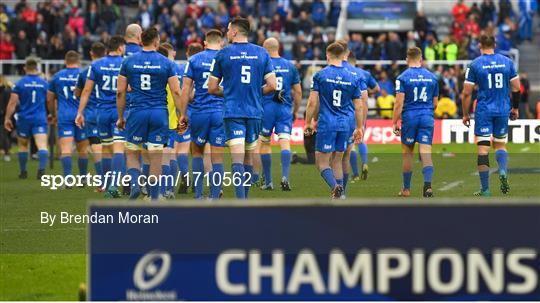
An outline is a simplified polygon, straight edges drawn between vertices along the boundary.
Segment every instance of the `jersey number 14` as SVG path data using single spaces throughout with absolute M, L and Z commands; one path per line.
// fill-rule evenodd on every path
M 423 102 L 427 102 L 427 94 L 426 87 L 422 87 L 420 93 L 420 95 L 418 95 L 418 87 L 414 87 L 414 102 L 416 102 L 419 100 L 421 100 Z

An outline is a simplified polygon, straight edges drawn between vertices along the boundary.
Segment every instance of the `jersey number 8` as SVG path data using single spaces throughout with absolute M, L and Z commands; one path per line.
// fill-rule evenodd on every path
M 141 86 L 141 90 L 151 90 L 151 79 L 150 75 L 146 74 L 141 74 L 140 77 Z

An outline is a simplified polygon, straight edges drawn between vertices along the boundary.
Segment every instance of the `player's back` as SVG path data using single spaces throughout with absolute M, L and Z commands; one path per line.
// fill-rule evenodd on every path
M 145 50 L 126 58 L 122 64 L 120 74 L 127 78 L 127 82 L 131 87 L 131 105 L 130 110 L 140 109 L 157 108 L 167 109 L 167 93 L 166 89 L 169 77 L 177 75 L 174 69 L 174 63 L 156 51 L 146 51 Z
M 281 57 L 271 58 L 272 65 L 274 69 L 276 76 L 276 90 L 284 90 L 284 101 L 282 104 L 288 107 L 292 107 L 293 103 L 291 92 L 292 88 L 294 84 L 300 83 L 299 75 L 297 70 L 295 66 L 288 60 Z M 273 102 L 274 97 L 273 93 L 268 95 L 264 96 L 264 102 L 267 103 Z
M 410 67 L 399 75 L 396 81 L 396 93 L 404 93 L 405 97 L 404 101 L 403 110 L 403 114 L 412 113 L 419 115 L 424 114 L 433 115 L 433 98 L 439 95 L 438 89 L 439 91 L 438 81 L 435 75 L 423 67 Z
M 110 56 L 108 55 L 99 59 L 92 64 L 89 70 L 88 78 L 94 81 L 98 91 L 97 98 L 97 108 L 104 109 L 111 109 L 116 108 L 116 103 L 117 81 L 121 65 L 123 60 L 121 56 Z
M 353 99 L 360 98 L 360 84 L 357 77 L 351 73 L 346 68 L 330 65 L 315 74 L 313 81 L 313 90 L 318 92 L 320 105 L 318 127 L 318 131 L 345 131 L 349 130 L 349 119 L 350 107 Z
M 265 49 L 259 46 L 249 43 L 233 43 L 219 51 L 216 56 L 214 65 L 212 69 L 212 76 L 223 79 L 224 97 L 224 118 L 251 118 L 260 119 L 262 116 L 262 86 L 264 85 L 266 76 L 273 72 L 270 57 Z
M 476 108 L 476 112 L 482 112 L 491 114 L 495 116 L 507 116 L 510 110 L 510 81 L 514 78 L 518 76 L 513 63 L 509 58 L 499 54 L 485 54 L 473 60 L 466 72 L 466 83 L 476 84 L 478 87 Z
M 49 85 L 49 90 L 55 93 L 58 101 L 58 120 L 61 121 L 73 122 L 77 113 L 79 101 L 74 94 L 74 90 L 77 82 L 80 69 L 78 68 L 64 68 L 55 74 Z
M 128 43 L 125 44 L 125 47 L 124 58 L 126 58 L 137 53 L 139 53 L 142 49 L 142 47 L 138 44 L 128 42 Z
M 92 110 L 96 108 L 97 104 L 97 97 L 98 87 L 95 85 L 88 99 L 88 102 L 86 107 L 85 110 Z M 88 71 L 90 67 L 86 67 L 79 73 L 79 77 L 77 83 L 77 87 L 82 90 L 85 86 L 88 74 Z
M 26 75 L 18 81 L 12 91 L 17 94 L 19 98 L 19 108 L 18 113 L 19 117 L 23 117 L 26 119 L 46 119 L 46 104 L 47 86 L 47 82 L 38 75 Z
M 193 80 L 195 92 L 193 102 L 190 103 L 190 108 L 192 112 L 214 112 L 223 110 L 223 98 L 212 95 L 208 92 L 208 81 L 210 74 L 210 68 L 215 57 L 218 52 L 217 50 L 207 49 L 191 57 L 185 70 L 184 78 L 185 76 Z

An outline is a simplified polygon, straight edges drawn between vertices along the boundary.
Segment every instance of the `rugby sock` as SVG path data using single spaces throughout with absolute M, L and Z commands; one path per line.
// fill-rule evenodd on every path
M 147 178 L 145 179 L 148 180 L 149 175 L 150 165 L 145 163 L 143 163 L 142 170 L 143 175 Z M 150 195 L 150 187 L 147 183 L 144 187 L 145 187 L 148 195 Z
M 423 168 L 422 171 L 424 178 L 424 185 L 426 185 L 431 186 L 433 173 L 434 169 L 433 166 L 427 166 Z
M 20 171 L 21 173 L 27 171 L 27 163 L 28 157 L 28 153 L 27 151 L 25 152 L 19 152 L 18 155 Z
M 117 173 L 117 177 L 121 171 L 122 173 L 122 166 L 124 162 L 124 154 L 122 153 L 115 153 L 113 154 L 112 163 L 112 171 Z
M 368 162 L 368 148 L 366 143 L 361 143 L 359 144 L 358 145 L 359 151 L 362 163 L 363 164 L 367 164 Z
M 263 168 L 263 172 L 265 179 L 265 185 L 268 185 L 273 182 L 272 181 L 271 165 L 272 163 L 272 155 L 270 154 L 261 154 L 261 160 Z
M 234 180 L 234 177 L 239 175 L 242 181 L 242 177 L 244 174 L 244 165 L 241 163 L 232 163 L 232 177 Z M 235 188 L 235 192 L 236 198 L 240 199 L 244 199 L 246 198 L 245 194 L 245 190 L 243 184 L 241 184 L 237 186 L 233 184 Z
M 407 189 L 410 190 L 411 186 L 412 171 L 408 171 L 410 172 L 403 172 L 403 189 Z
M 103 176 L 102 180 L 103 182 L 108 181 L 107 183 L 111 182 L 109 181 L 111 180 L 106 179 L 105 176 L 107 173 L 107 172 L 111 171 L 112 163 L 112 159 L 110 158 L 103 158 L 101 162 L 102 166 L 102 172 Z M 110 184 L 103 184 L 103 189 L 107 189 L 109 185 Z
M 258 173 L 254 172 L 253 173 L 251 179 L 251 184 L 254 184 L 258 182 L 260 178 L 260 175 Z
M 485 170 L 487 171 L 480 171 L 479 174 L 481 185 L 482 191 L 486 191 L 489 190 L 489 170 Z
M 244 171 L 247 173 L 243 179 L 242 177 L 242 185 L 244 184 L 248 184 L 245 182 L 248 178 L 251 179 L 252 179 L 254 175 L 253 166 L 251 165 L 244 165 Z M 245 191 L 245 198 L 248 198 L 249 191 L 250 187 L 249 184 L 245 186 L 244 185 Z
M 349 177 L 349 173 L 344 173 L 343 176 L 343 189 L 345 192 L 345 188 L 346 189 Z
M 170 176 L 169 178 L 170 173 L 170 169 L 169 165 L 162 165 L 162 174 L 160 177 L 161 184 L 160 185 L 160 193 L 163 197 L 164 195 L 166 190 L 168 190 L 170 181 Z
M 289 171 L 291 160 L 291 151 L 289 150 L 282 150 L 281 153 L 281 160 L 282 176 L 288 180 L 289 178 Z
M 129 197 L 130 200 L 134 200 L 137 199 L 140 194 L 140 188 L 138 183 L 138 179 L 140 175 L 140 170 L 136 168 L 130 168 L 127 170 L 127 174 L 131 177 L 130 184 L 131 189 Z
M 336 183 L 343 188 L 343 179 L 336 179 Z
M 123 153 L 123 157 L 121 159 L 121 170 L 120 170 L 123 174 L 126 173 L 127 166 L 126 161 L 127 161 L 126 159 L 126 155 L 127 154 Z
M 353 176 L 358 176 L 359 174 L 357 157 L 357 153 L 355 150 L 351 150 L 350 155 L 350 165 L 352 172 Z
M 189 171 L 188 154 L 179 154 L 177 157 L 178 166 L 182 176 L 186 175 Z
M 224 167 L 222 163 L 217 163 L 212 165 L 213 174 L 217 174 L 220 176 L 213 176 L 211 179 L 211 198 L 214 199 L 219 199 L 220 194 L 222 186 L 222 182 L 224 173 Z
M 178 173 L 178 164 L 176 160 L 171 158 L 169 166 L 170 168 L 170 174 L 172 177 L 172 182 L 169 186 L 169 190 L 172 191 L 173 191 L 176 186 L 176 182 Z
M 155 184 L 157 185 L 148 185 L 149 189 L 149 193 L 151 198 L 151 200 L 156 201 L 159 199 L 159 188 L 160 188 L 159 184 Z M 160 177 L 158 176 L 157 176 L 158 178 Z
M 80 158 L 79 156 L 78 161 L 79 176 L 80 175 L 86 175 L 88 172 L 88 158 Z
M 203 197 L 203 190 L 204 168 L 204 162 L 202 157 L 193 157 L 192 160 L 192 166 L 194 183 L 195 195 L 195 199 L 202 199 Z
M 44 149 L 46 150 L 38 150 L 39 167 L 37 168 L 40 170 L 45 170 L 49 154 L 48 150 Z
M 497 150 L 495 154 L 496 158 L 497 163 L 498 161 L 499 169 L 499 174 L 504 175 L 508 174 L 507 173 L 507 168 L 508 154 L 506 150 Z
M 94 163 L 95 175 L 97 175 L 101 176 L 103 174 L 102 169 L 102 161 L 95 161 Z
M 64 176 L 72 175 L 72 160 L 71 156 L 63 156 L 65 157 L 61 157 L 61 163 L 63 168 Z
M 323 170 L 320 173 L 325 182 L 326 182 L 331 189 L 334 189 L 337 183 L 332 171 L 331 168 L 327 168 Z

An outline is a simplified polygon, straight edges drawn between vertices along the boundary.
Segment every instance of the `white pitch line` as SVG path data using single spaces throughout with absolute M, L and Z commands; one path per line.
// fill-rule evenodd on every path
M 447 191 L 453 188 L 458 186 L 465 182 L 462 180 L 458 181 L 452 182 L 444 186 L 439 189 L 441 191 Z
M 523 152 L 526 152 L 530 150 L 530 146 L 529 148 L 528 146 L 523 148 L 519 151 Z
M 498 169 L 496 168 L 490 168 L 489 173 L 490 175 L 494 173 L 498 172 Z M 471 173 L 472 176 L 477 176 L 479 175 L 478 171 Z
M 0 232 L 42 232 L 61 231 L 72 231 L 85 230 L 85 228 L 77 228 L 73 227 L 75 228 L 40 228 L 36 229 L 26 228 L 10 228 L 2 229 Z

